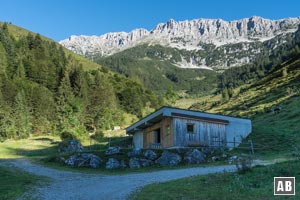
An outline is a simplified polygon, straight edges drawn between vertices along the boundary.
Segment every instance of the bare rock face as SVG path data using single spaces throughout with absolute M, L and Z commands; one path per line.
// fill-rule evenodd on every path
M 153 30 L 149 31 L 145 29 L 136 29 L 130 32 L 119 32 L 109 33 L 98 36 L 71 36 L 70 38 L 60 41 L 63 46 L 78 54 L 85 55 L 99 55 L 106 56 L 143 43 L 156 43 L 165 46 L 175 47 L 180 49 L 193 50 L 201 49 L 201 43 L 206 44 L 212 44 L 216 46 L 221 46 L 227 44 L 234 44 L 242 42 L 251 42 L 268 40 L 280 34 L 284 34 L 290 32 L 294 32 L 300 22 L 300 18 L 290 18 L 278 20 L 271 20 L 255 16 L 254 17 L 231 21 L 227 21 L 220 19 L 199 19 L 180 21 L 176 21 L 172 19 L 165 23 L 158 24 Z

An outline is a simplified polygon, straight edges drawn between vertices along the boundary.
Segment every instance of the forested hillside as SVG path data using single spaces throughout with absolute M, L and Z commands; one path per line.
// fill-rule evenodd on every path
M 170 89 L 174 91 L 195 97 L 200 95 L 209 94 L 212 90 L 216 88 L 217 77 L 217 73 L 211 70 L 203 69 L 194 69 L 180 68 L 175 65 L 182 60 L 181 56 L 184 55 L 188 58 L 195 55 L 190 55 L 191 53 L 184 50 L 180 50 L 175 48 L 164 47 L 160 45 L 151 45 L 145 44 L 134 47 L 108 57 L 98 57 L 92 58 L 97 62 L 106 67 L 114 71 L 132 78 L 139 81 L 147 88 L 161 95 L 165 95 Z M 191 64 L 186 64 L 187 68 Z
M 224 79 L 225 85 L 221 93 L 212 95 L 198 99 L 198 103 L 193 104 L 189 109 L 225 114 L 233 116 L 239 116 L 251 118 L 253 127 L 253 131 L 246 140 L 251 138 L 254 143 L 257 153 L 272 153 L 281 154 L 288 153 L 289 156 L 294 155 L 299 151 L 300 109 L 300 53 L 299 49 L 300 41 L 299 29 L 292 37 L 290 42 L 285 44 L 285 48 L 274 52 L 270 58 L 270 62 L 265 65 L 256 66 L 253 64 L 251 68 L 237 68 L 226 72 L 219 77 Z
M 162 101 L 150 91 L 145 89 L 142 85 L 123 76 L 115 74 L 102 67 L 76 55 L 63 48 L 53 41 L 38 34 L 35 34 L 10 24 L 4 23 L 0 25 L 0 139 L 11 138 L 21 138 L 29 136 L 31 134 L 59 134 L 64 131 L 68 131 L 78 135 L 85 134 L 90 127 L 95 127 L 99 130 L 110 128 L 114 125 L 121 125 L 124 121 L 124 113 L 128 113 L 141 117 L 145 113 L 145 108 L 149 109 L 158 107 Z
M 222 90 L 222 89 L 226 89 L 235 88 L 244 84 L 250 83 L 260 79 L 270 74 L 275 70 L 282 67 L 282 64 L 292 59 L 299 57 L 300 51 L 300 25 L 298 29 L 295 33 L 286 36 L 285 40 L 280 48 L 271 48 L 268 53 L 263 53 L 258 57 L 256 59 L 253 63 L 239 67 L 231 68 L 223 72 L 219 77 L 218 84 L 219 82 L 218 88 Z M 265 45 L 275 46 L 273 45 L 266 43 Z

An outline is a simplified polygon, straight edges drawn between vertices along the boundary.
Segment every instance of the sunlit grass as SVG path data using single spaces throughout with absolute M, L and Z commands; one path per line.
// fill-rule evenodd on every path
M 7 200 L 14 200 L 16 199 L 26 192 L 29 196 L 31 191 L 32 193 L 35 185 L 36 186 L 39 184 L 44 184 L 48 182 L 48 180 L 42 177 L 33 175 L 20 170 L 13 167 L 2 167 L 4 166 L 0 167 L 0 199 Z
M 210 200 L 214 200 L 218 199 L 223 200 L 234 200 L 243 199 L 247 200 L 260 199 L 268 200 L 277 199 L 282 199 L 282 197 L 277 197 L 273 195 L 273 178 L 276 176 L 295 176 L 298 181 L 300 177 L 300 170 L 299 172 L 300 162 L 298 161 L 291 161 L 264 167 L 256 167 L 249 172 L 244 174 L 232 173 L 225 173 L 213 174 L 202 176 L 196 176 L 168 182 L 152 184 L 145 187 L 131 195 L 128 199 L 140 200 L 161 199 L 167 200 L 176 199 L 183 199 L 196 200 L 201 199 Z M 290 196 L 292 197 L 285 196 L 284 199 L 299 199 L 300 197 L 298 183 L 296 180 L 296 196 Z

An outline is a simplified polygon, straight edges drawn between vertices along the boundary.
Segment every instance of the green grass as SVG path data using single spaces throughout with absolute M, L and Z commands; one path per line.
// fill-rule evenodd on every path
M 244 174 L 232 173 L 223 173 L 201 176 L 196 176 L 168 182 L 149 185 L 143 188 L 139 191 L 131 195 L 129 199 L 141 200 L 160 199 L 168 200 L 169 199 L 186 199 L 193 200 L 191 199 L 220 200 L 235 200 L 242 199 L 246 200 L 261 199 L 265 200 L 278 199 L 299 199 L 300 197 L 299 183 L 300 175 L 300 161 L 291 161 L 289 162 L 281 163 L 265 167 L 259 166 L 252 169 L 251 171 Z M 274 176 L 290 177 L 289 176 L 296 177 L 296 196 L 275 197 L 273 194 L 273 178 Z
M 58 137 L 44 136 L 40 136 L 38 137 L 32 137 L 27 139 L 15 140 L 8 140 L 0 144 L 0 159 L 26 158 L 33 162 L 47 166 L 55 169 L 72 171 L 85 173 L 100 174 L 120 174 L 137 173 L 141 173 L 162 170 L 172 170 L 186 168 L 214 166 L 219 165 L 223 165 L 227 163 L 224 161 L 213 162 L 197 165 L 189 165 L 181 164 L 177 166 L 169 167 L 162 167 L 157 164 L 147 167 L 139 169 L 129 169 L 128 167 L 124 169 L 109 170 L 105 169 L 105 164 L 109 158 L 113 157 L 119 160 L 124 160 L 128 166 L 129 160 L 127 153 L 133 149 L 122 149 L 123 154 L 110 156 L 105 156 L 105 151 L 107 148 L 107 143 L 96 143 L 91 146 L 91 150 L 88 141 L 85 141 L 82 143 L 87 145 L 85 148 L 84 152 L 89 152 L 93 153 L 101 158 L 103 162 L 100 168 L 96 169 L 85 167 L 70 167 L 65 165 L 65 163 L 59 161 L 61 157 L 67 158 L 72 154 L 68 153 L 60 153 L 56 150 L 58 150 L 57 144 L 53 144 L 53 142 L 61 141 Z M 162 150 L 156 150 L 158 154 L 162 154 Z M 169 150 L 176 152 L 175 148 L 174 150 Z
M 26 192 L 29 194 L 33 187 L 38 185 L 39 184 L 46 181 L 46 179 L 41 177 L 30 174 L 12 167 L 7 168 L 3 167 L 0 167 L 0 199 L 11 200 L 17 199 L 17 198 L 21 196 Z
M 221 96 L 220 94 L 212 96 L 208 98 L 203 97 L 194 101 L 197 103 L 191 108 L 198 110 L 235 116 L 249 117 L 252 120 L 253 130 L 251 134 L 245 140 L 251 139 L 253 140 L 255 152 L 262 158 L 287 157 L 296 154 L 300 154 L 300 123 L 300 93 L 299 89 L 300 85 L 299 79 L 300 73 L 300 59 L 282 64 L 281 68 L 274 71 L 265 77 L 257 81 L 242 86 L 234 90 L 234 96 L 226 102 L 222 102 Z M 278 107 L 282 108 L 281 109 L 280 113 L 276 114 L 271 110 Z M 288 74 L 285 77 L 282 72 L 285 68 Z
M 59 139 L 58 137 L 45 136 L 40 136 L 38 137 L 32 137 L 27 139 L 13 140 L 7 140 L 4 142 L 0 143 L 0 159 L 5 159 L 20 158 L 25 157 L 33 160 L 36 159 L 36 160 L 50 156 L 54 155 L 57 153 L 57 149 L 56 144 L 52 144 L 52 142 L 56 142 L 60 140 Z

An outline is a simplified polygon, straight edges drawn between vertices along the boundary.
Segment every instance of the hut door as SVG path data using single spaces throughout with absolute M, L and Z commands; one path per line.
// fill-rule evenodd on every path
M 213 125 L 211 126 L 210 135 L 210 145 L 211 147 L 220 148 L 224 146 L 225 144 L 225 125 Z
M 160 127 L 158 130 L 157 128 L 154 132 L 154 142 L 158 144 L 162 143 L 161 142 L 161 134 Z

